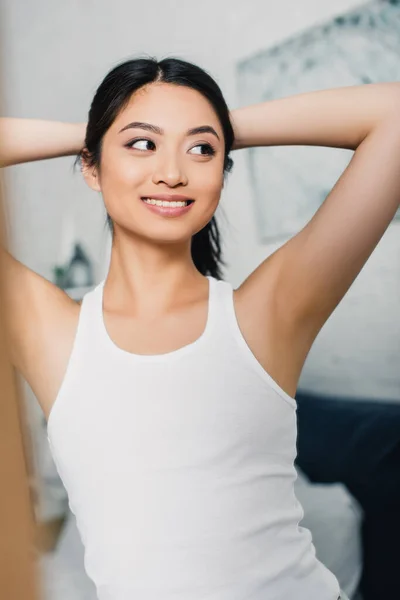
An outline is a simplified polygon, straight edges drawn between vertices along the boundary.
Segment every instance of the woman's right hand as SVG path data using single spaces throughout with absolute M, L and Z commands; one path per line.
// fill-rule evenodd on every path
M 12 118 L 0 118 L 0 167 L 4 167 L 22 163 L 64 156 L 76 155 L 83 149 L 87 123 L 67 123 L 34 119 Z

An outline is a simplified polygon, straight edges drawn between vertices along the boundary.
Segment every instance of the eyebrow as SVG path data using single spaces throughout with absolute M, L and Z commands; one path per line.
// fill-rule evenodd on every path
M 134 128 L 138 128 L 146 130 L 160 135 L 164 135 L 164 131 L 158 126 L 143 122 L 131 122 L 121 129 L 119 132 L 120 133 L 128 129 Z M 189 136 L 197 135 L 203 133 L 210 133 L 217 137 L 218 141 L 220 139 L 217 133 L 214 128 L 208 125 L 204 125 L 189 129 L 185 134 Z

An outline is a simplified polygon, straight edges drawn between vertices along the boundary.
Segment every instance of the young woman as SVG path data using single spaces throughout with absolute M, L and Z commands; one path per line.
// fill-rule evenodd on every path
M 2 120 L 0 157 L 3 165 L 80 153 L 83 174 L 89 186 L 102 195 L 113 232 L 112 256 L 108 276 L 77 304 L 61 290 L 2 251 L 8 274 L 6 291 L 11 355 L 15 366 L 29 382 L 48 420 L 48 435 L 55 462 L 67 490 L 85 548 L 85 567 L 97 587 L 99 600 L 334 600 L 345 597 L 335 576 L 316 558 L 310 532 L 299 525 L 304 513 L 294 494 L 296 442 L 296 387 L 305 359 L 320 329 L 346 293 L 394 217 L 400 199 L 400 83 L 374 84 L 308 93 L 229 112 L 218 85 L 202 69 L 183 60 L 134 59 L 117 66 L 105 77 L 94 97 L 87 126 L 14 119 Z M 214 218 L 233 149 L 286 144 L 316 145 L 349 148 L 355 151 L 350 164 L 307 226 L 260 264 L 237 290 L 221 278 L 220 237 Z

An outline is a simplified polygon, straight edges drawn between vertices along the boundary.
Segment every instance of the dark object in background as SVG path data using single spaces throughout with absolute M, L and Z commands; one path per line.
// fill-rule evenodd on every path
M 362 531 L 363 559 L 363 570 L 360 588 L 364 600 L 383 600 L 400 598 L 399 558 L 400 522 L 400 402 L 378 401 L 319 395 L 298 391 L 296 395 L 298 432 L 296 463 L 314 483 L 343 483 L 360 504 L 364 512 Z
M 74 247 L 74 253 L 66 272 L 65 288 L 86 287 L 93 285 L 93 279 L 91 263 L 80 243 L 76 243 Z
M 80 243 L 75 243 L 73 254 L 69 263 L 65 267 L 61 266 L 56 266 L 54 270 L 56 285 L 64 289 L 71 288 L 83 288 L 92 286 L 94 282 L 93 275 L 93 271 L 91 262 Z

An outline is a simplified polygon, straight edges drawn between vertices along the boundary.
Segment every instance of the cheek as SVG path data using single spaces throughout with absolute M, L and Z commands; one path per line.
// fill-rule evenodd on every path
M 209 221 L 217 209 L 218 207 L 221 195 L 221 183 L 218 179 L 212 182 L 208 181 L 206 186 L 204 183 L 201 191 L 198 195 L 199 200 L 196 213 L 192 212 L 197 218 L 201 218 L 205 224 Z
M 217 168 L 203 169 L 197 172 L 192 179 L 193 187 L 191 184 L 190 176 L 188 182 L 189 188 L 195 192 L 197 191 L 199 197 L 205 199 L 209 198 L 211 202 L 215 202 L 215 200 L 219 198 L 222 190 L 224 180 L 222 166 Z
M 111 143 L 104 144 L 102 152 L 101 167 L 104 177 L 109 183 L 113 182 L 117 185 L 131 184 L 142 179 L 148 170 L 142 161 L 134 159 L 125 148 L 116 144 Z
M 214 203 L 219 201 L 222 190 L 223 184 L 223 176 L 217 175 L 212 179 L 207 182 L 206 194 L 209 196 L 210 200 Z
M 117 186 L 120 188 L 126 186 L 134 187 L 135 185 L 140 183 L 146 176 L 145 171 L 142 166 L 131 160 L 126 160 L 126 157 L 113 157 L 113 159 L 104 162 L 102 169 L 104 182 L 107 182 L 107 187 L 109 188 L 113 185 Z

